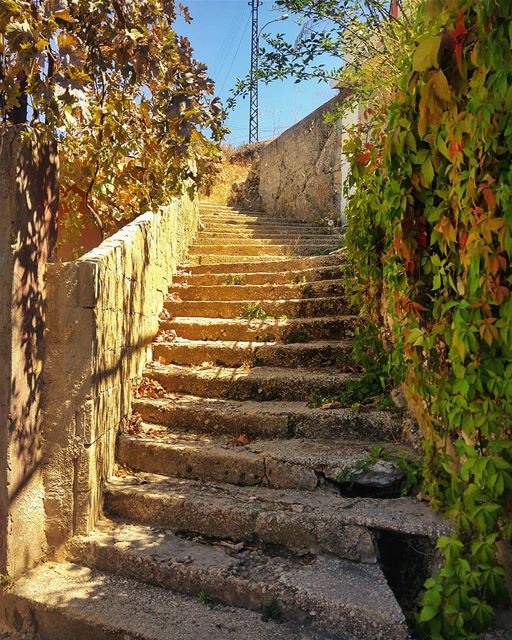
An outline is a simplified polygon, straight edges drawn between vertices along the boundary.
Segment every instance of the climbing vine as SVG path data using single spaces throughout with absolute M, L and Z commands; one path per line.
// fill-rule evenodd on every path
M 492 622 L 494 609 L 507 603 L 506 575 L 499 554 L 512 533 L 512 161 L 512 4 L 507 0 L 429 0 L 425 6 L 425 36 L 418 42 L 386 119 L 361 124 L 350 143 L 353 191 L 348 213 L 348 251 L 359 270 L 358 279 L 367 312 L 387 326 L 394 348 L 403 353 L 407 369 L 406 392 L 421 425 L 424 441 L 424 492 L 436 508 L 442 508 L 454 523 L 454 534 L 438 541 L 445 565 L 426 582 L 419 622 L 425 637 L 434 640 L 458 640 L 475 637 Z

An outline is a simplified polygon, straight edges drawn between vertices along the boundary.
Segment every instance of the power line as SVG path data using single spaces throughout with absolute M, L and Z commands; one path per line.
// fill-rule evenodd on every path
M 247 7 L 244 0 L 242 1 L 239 6 L 235 6 L 231 22 L 229 25 L 214 61 L 213 65 L 212 65 L 216 72 L 216 76 L 220 76 L 225 66 L 228 54 L 235 36 L 239 29 L 239 26 L 243 19 L 244 14 L 247 9 Z
M 237 56 L 246 33 L 249 22 L 251 15 L 249 14 L 243 31 L 237 47 L 232 59 L 229 67 L 224 79 L 219 93 L 222 93 L 223 90 L 232 68 L 235 60 Z

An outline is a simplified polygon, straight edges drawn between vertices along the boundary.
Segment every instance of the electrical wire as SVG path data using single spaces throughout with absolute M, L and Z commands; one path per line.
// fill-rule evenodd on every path
M 229 75 L 231 71 L 235 60 L 237 56 L 244 38 L 251 18 L 251 13 L 249 12 L 246 23 L 239 42 L 235 52 L 231 61 L 231 63 L 225 76 L 219 93 L 222 94 L 222 92 L 228 79 Z

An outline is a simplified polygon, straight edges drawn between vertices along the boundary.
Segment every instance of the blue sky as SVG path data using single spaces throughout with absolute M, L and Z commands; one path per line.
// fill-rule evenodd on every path
M 225 103 L 238 77 L 244 77 L 249 70 L 251 33 L 250 24 L 250 9 L 247 0 L 183 0 L 190 10 L 194 22 L 188 25 L 180 19 L 177 24 L 178 34 L 189 37 L 197 58 L 208 65 L 210 76 L 216 81 L 217 93 Z M 260 83 L 259 94 L 259 118 L 260 140 L 274 137 L 332 97 L 335 93 L 327 84 L 312 81 L 296 84 L 291 79 L 266 86 Z M 248 99 L 240 100 L 226 123 L 232 130 L 227 142 L 237 145 L 247 142 L 249 108 Z M 288 20 L 270 25 L 263 33 L 285 33 L 287 38 L 294 41 L 302 28 L 291 15 Z M 264 0 L 259 16 L 260 27 L 281 14 L 274 9 L 272 0 Z

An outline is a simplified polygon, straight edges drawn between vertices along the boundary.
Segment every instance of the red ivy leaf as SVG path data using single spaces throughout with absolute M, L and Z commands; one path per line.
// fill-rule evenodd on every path
M 451 39 L 454 45 L 456 59 L 459 72 L 462 77 L 462 56 L 464 43 L 469 31 L 465 26 L 465 16 L 463 11 L 461 11 L 457 19 L 455 29 L 447 32 L 447 34 Z

